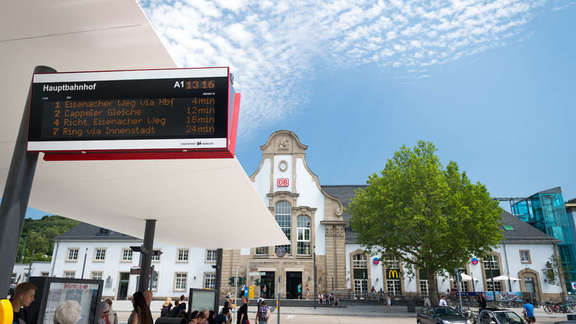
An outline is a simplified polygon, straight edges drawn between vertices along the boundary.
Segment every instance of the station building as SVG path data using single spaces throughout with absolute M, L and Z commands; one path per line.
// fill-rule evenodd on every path
M 450 274 L 439 275 L 436 279 L 426 278 L 416 271 L 414 276 L 410 276 L 402 260 L 391 258 L 376 260 L 362 249 L 349 225 L 350 216 L 345 209 L 357 189 L 364 186 L 323 186 L 308 165 L 306 159 L 307 146 L 291 131 L 277 131 L 271 135 L 261 149 L 262 159 L 256 171 L 251 177 L 255 187 L 291 243 L 285 246 L 267 246 L 246 249 L 224 250 L 221 295 L 234 292 L 230 279 L 238 274 L 248 286 L 256 286 L 255 295 L 271 299 L 278 294 L 283 298 L 313 297 L 315 274 L 317 293 L 334 293 L 342 298 L 361 299 L 371 298 L 372 289 L 396 296 L 409 298 L 428 295 L 428 280 L 437 280 L 440 292 L 448 292 L 456 286 Z M 461 282 L 461 290 L 471 291 L 523 292 L 540 300 L 561 299 L 566 293 L 563 277 L 550 261 L 558 257 L 558 240 L 504 211 L 502 223 L 504 239 L 487 259 L 473 258 L 459 272 L 469 279 Z M 139 256 L 129 248 L 133 245 L 141 245 L 141 240 L 86 224 L 81 224 L 57 238 L 53 256 L 51 275 L 61 277 L 89 278 L 104 279 L 104 296 L 123 300 L 137 288 Z M 187 288 L 214 288 L 216 250 L 187 247 L 155 245 L 155 249 L 162 252 L 152 263 L 158 275 L 151 283 L 156 298 L 173 297 L 188 293 Z M 518 280 L 488 280 L 500 276 L 507 276 Z

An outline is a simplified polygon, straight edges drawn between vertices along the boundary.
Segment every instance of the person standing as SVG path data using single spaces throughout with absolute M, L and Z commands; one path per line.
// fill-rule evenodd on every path
M 306 300 L 309 300 L 310 298 L 310 289 L 308 285 L 306 287 Z
M 10 301 L 12 305 L 13 311 L 13 324 L 32 324 L 27 310 L 31 303 L 34 301 L 37 288 L 34 284 L 25 282 L 20 284 L 15 288 L 13 296 L 11 296 Z
M 112 308 L 113 303 L 111 299 L 107 297 L 106 301 L 109 305 L 110 323 L 113 324 L 118 324 L 118 318 L 117 314 Z
M 267 324 L 270 317 L 270 310 L 266 303 L 266 301 L 262 301 L 259 306 L 256 315 L 256 319 L 255 323 L 258 324 Z
M 161 317 L 168 316 L 170 313 L 172 309 L 172 305 L 171 301 L 172 301 L 170 297 L 167 297 L 164 304 L 162 305 L 161 312 Z
M 479 311 L 486 308 L 487 306 L 487 301 L 485 296 L 483 292 L 481 292 L 478 297 Z
M 248 320 L 248 299 L 246 296 L 242 296 L 242 306 L 238 309 L 237 316 L 237 324 L 247 324 Z
M 525 320 L 530 324 L 535 323 L 536 319 L 535 318 L 534 311 L 534 307 L 530 300 L 527 300 L 525 304 L 523 306 L 523 312 Z
M 141 292 L 137 292 L 133 294 L 132 302 L 133 306 L 133 310 L 130 315 L 127 324 L 153 324 L 153 321 L 150 309 L 147 305 L 145 295 Z
M 446 296 L 443 295 L 440 300 L 439 302 L 439 306 L 442 307 L 447 307 L 448 305 L 447 301 L 446 300 Z

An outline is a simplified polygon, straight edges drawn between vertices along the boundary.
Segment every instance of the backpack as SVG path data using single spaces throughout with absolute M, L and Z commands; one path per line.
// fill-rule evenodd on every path
M 268 319 L 268 306 L 266 305 L 260 305 L 258 308 L 258 319 L 265 321 L 269 320 Z

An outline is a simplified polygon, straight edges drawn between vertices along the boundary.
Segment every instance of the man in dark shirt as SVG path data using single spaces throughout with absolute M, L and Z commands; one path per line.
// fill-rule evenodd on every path
M 14 314 L 13 320 L 13 324 L 26 324 L 29 320 L 27 314 L 26 309 L 34 300 L 35 294 L 37 287 L 30 283 L 20 283 L 16 288 L 14 294 L 10 299 L 12 306 Z
M 242 305 L 239 309 L 237 315 L 237 324 L 244 324 L 247 322 L 248 318 L 248 299 L 246 296 L 242 296 Z

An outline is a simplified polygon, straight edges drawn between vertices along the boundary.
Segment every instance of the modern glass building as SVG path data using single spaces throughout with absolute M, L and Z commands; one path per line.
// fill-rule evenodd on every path
M 513 204 L 512 208 L 514 215 L 549 235 L 559 240 L 558 247 L 563 267 L 567 290 L 574 292 L 570 287 L 572 282 L 576 282 L 576 234 L 575 221 L 573 215 L 567 213 L 566 207 L 560 187 L 555 187 L 535 194 L 524 200 L 519 201 Z

